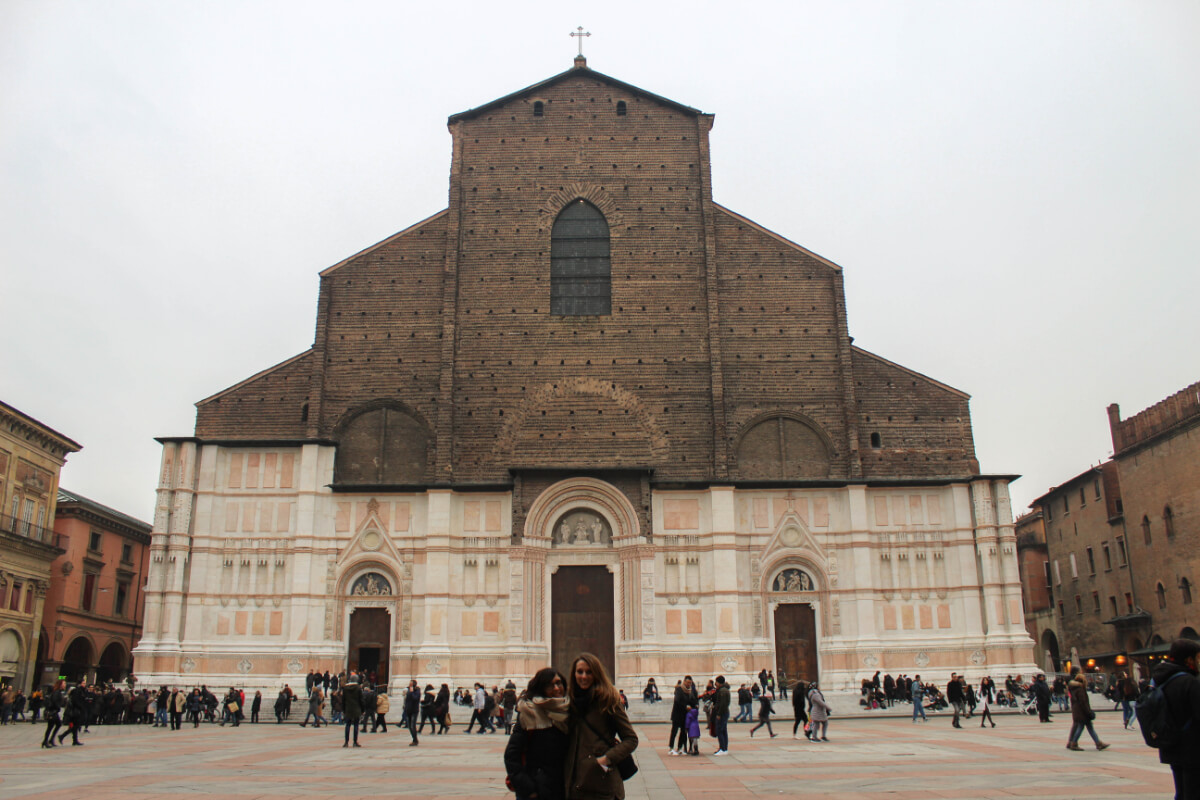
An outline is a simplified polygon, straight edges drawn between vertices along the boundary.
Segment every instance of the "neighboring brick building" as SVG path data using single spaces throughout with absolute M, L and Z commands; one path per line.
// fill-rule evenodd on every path
M 1195 384 L 1125 421 L 1115 403 L 1107 408 L 1115 457 L 1050 490 L 1031 504 L 1045 519 L 1047 558 L 1057 630 L 1064 658 L 1105 671 L 1119 670 L 1127 658 L 1144 670 L 1165 653 L 1176 637 L 1200 638 L 1200 616 L 1193 600 L 1195 582 L 1200 572 L 1200 523 L 1196 514 L 1200 503 L 1200 384 Z M 1032 515 L 1018 519 L 1018 546 L 1022 551 L 1027 627 L 1048 643 L 1045 632 L 1055 627 L 1037 613 L 1028 598 L 1040 591 L 1033 532 L 1027 536 L 1022 523 Z
M 1037 646 L 1035 662 L 1046 671 L 1058 671 L 1061 667 L 1063 659 L 1060 644 L 1062 635 L 1059 628 L 1052 585 L 1049 550 L 1047 544 L 1044 517 L 1040 510 L 1034 510 L 1017 518 L 1014 524 L 1019 567 L 1022 587 L 1026 629 Z
M 358 666 L 402 680 L 521 676 L 582 648 L 596 649 L 626 685 L 685 672 L 750 676 L 763 667 L 849 689 L 864 672 L 1028 671 L 1031 651 L 1023 620 L 1007 482 L 1012 476 L 983 476 L 976 461 L 966 394 L 851 344 L 840 268 L 712 200 L 708 134 L 714 117 L 593 71 L 579 58 L 573 70 L 451 118 L 449 207 L 321 273 L 315 342 L 309 350 L 198 403 L 195 437 L 165 438 L 153 539 L 146 632 L 138 654 L 164 682 L 190 674 L 265 686 L 309 670 Z
M 34 686 L 36 660 L 46 643 L 41 635 L 43 610 L 51 574 L 51 564 L 62 552 L 55 533 L 46 523 L 55 513 L 59 474 L 67 455 L 82 449 L 79 444 L 13 407 L 0 402 L 0 683 L 12 683 L 28 694 Z
M 121 680 L 131 672 L 131 651 L 140 638 L 144 607 L 144 588 L 149 558 L 150 525 L 75 493 L 60 488 L 54 526 L 63 552 L 54 562 L 43 622 L 44 650 L 39 671 L 43 685 L 61 676 L 75 682 L 84 677 L 100 682 Z
M 1200 610 L 1196 603 L 1196 581 L 1200 579 L 1200 383 L 1196 383 L 1131 417 L 1122 421 L 1118 404 L 1109 405 L 1108 412 L 1114 455 L 1119 471 L 1131 559 L 1134 563 L 1135 593 L 1140 605 L 1149 612 L 1146 622 L 1130 635 L 1129 646 L 1145 643 L 1150 655 L 1160 656 L 1176 637 L 1200 638 Z
M 1114 667 L 1116 656 L 1130 649 L 1125 638 L 1129 627 L 1139 624 L 1143 613 L 1132 582 L 1127 540 L 1125 534 L 1120 485 L 1116 464 L 1110 461 L 1087 470 L 1035 500 L 1033 504 L 1043 514 L 1048 552 L 1050 579 L 1063 657 L 1079 665 L 1095 659 L 1097 667 Z

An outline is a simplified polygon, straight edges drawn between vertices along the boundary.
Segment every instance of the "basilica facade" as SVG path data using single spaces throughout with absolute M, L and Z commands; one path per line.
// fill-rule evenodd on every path
M 647 680 L 723 673 L 736 683 L 767 667 L 786 679 L 817 678 L 836 692 L 879 670 L 930 675 L 1031 672 L 1033 647 L 1024 627 L 1007 477 L 983 474 L 974 455 L 967 394 L 853 345 L 847 324 L 841 267 L 713 202 L 708 136 L 714 117 L 592 70 L 581 57 L 568 71 L 448 119 L 452 142 L 448 207 L 322 272 L 313 347 L 200 402 L 194 436 L 163 438 L 143 639 L 135 652 L 140 680 L 274 688 L 315 670 L 365 669 L 381 679 L 459 684 L 524 677 L 550 662 L 564 671 L 580 649 L 597 653 L 627 690 Z

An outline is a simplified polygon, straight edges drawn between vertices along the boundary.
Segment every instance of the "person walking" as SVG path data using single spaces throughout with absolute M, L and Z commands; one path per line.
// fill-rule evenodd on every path
M 42 743 L 42 748 L 50 748 L 56 746 L 55 736 L 61 727 L 61 714 L 66 702 L 66 695 L 64 691 L 65 681 L 61 679 L 56 681 L 51 691 L 46 698 L 44 714 L 46 723 L 46 728 Z
M 994 719 L 990 711 L 990 706 L 994 699 L 993 694 L 994 687 L 991 683 L 990 678 L 985 677 L 981 682 L 978 696 L 980 705 L 982 709 L 980 727 L 984 728 L 986 723 L 990 723 L 993 728 L 995 727 Z
M 910 691 L 913 707 L 912 721 L 916 723 L 919 714 L 922 722 L 927 721 L 927 718 L 924 707 L 924 686 L 921 682 L 920 675 L 915 675 L 911 683 Z
M 390 709 L 390 699 L 387 693 L 387 687 L 383 686 L 376 692 L 375 705 L 375 715 L 373 724 L 371 730 L 372 733 L 377 733 L 381 727 L 383 732 L 387 733 L 387 723 L 386 716 Z M 406 722 L 402 719 L 402 725 Z
M 57 743 L 61 744 L 66 736 L 70 735 L 72 739 L 72 745 L 83 745 L 78 739 L 79 728 L 86 722 L 87 716 L 86 706 L 87 702 L 87 689 L 86 682 L 82 682 L 67 692 L 64 706 L 63 721 L 68 725 L 68 729 L 57 736 Z
M 569 701 L 566 695 L 566 680 L 557 670 L 547 667 L 536 672 L 517 701 L 512 727 L 504 753 L 507 782 L 519 800 L 565 800 L 565 767 L 569 742 Z
M 345 735 L 343 747 L 348 747 L 350 743 L 351 732 L 353 728 L 353 747 L 361 747 L 358 741 L 359 725 L 363 713 L 362 704 L 362 691 L 358 681 L 358 675 L 352 671 L 348 677 L 345 685 L 342 690 L 343 696 L 343 706 L 345 718 Z
M 1072 719 L 1073 723 L 1066 748 L 1070 750 L 1078 751 L 1082 750 L 1078 743 L 1085 728 L 1093 740 L 1097 750 L 1107 749 L 1109 745 L 1101 741 L 1095 731 L 1093 725 L 1095 714 L 1091 709 L 1087 686 L 1080 667 L 1074 665 L 1071 670 L 1071 678 L 1068 683 L 1068 692 L 1070 696 Z M 1044 675 L 1040 684 L 1045 685 Z
M 314 684 L 311 691 L 308 696 L 308 710 L 304 719 L 299 727 L 306 727 L 310 716 L 314 721 L 313 728 L 319 728 L 322 723 L 328 724 L 321 714 L 321 706 L 324 700 L 322 691 L 318 686 Z
M 811 721 L 811 729 L 810 740 L 814 742 L 828 742 L 827 733 L 829 716 L 831 709 L 820 691 L 817 681 L 813 681 L 810 685 L 808 694 L 809 710 Z
M 962 689 L 962 685 L 959 681 L 957 673 L 952 673 L 950 681 L 947 685 L 946 698 L 953 708 L 953 713 L 952 726 L 956 728 L 961 728 L 960 719 L 960 714 L 962 714 L 965 700 Z
M 565 765 L 566 800 L 624 800 L 624 784 L 616 765 L 630 757 L 638 745 L 638 738 L 619 699 L 619 695 L 598 658 L 590 653 L 582 653 L 573 662 L 568 678 L 569 716 L 568 729 L 569 735 Z M 728 714 L 728 692 L 726 692 L 726 718 Z
M 448 685 L 443 683 L 438 691 L 434 707 L 434 716 L 439 724 L 437 732 L 439 735 L 447 733 L 452 722 L 450 711 L 451 694 Z
M 809 738 L 809 718 L 805 710 L 807 695 L 807 686 L 804 681 L 797 681 L 792 690 L 792 702 L 794 717 L 793 738 L 796 738 L 797 732 L 803 724 L 805 738 Z
M 417 730 L 421 698 L 421 691 L 417 682 L 414 678 L 410 682 L 404 698 L 404 712 L 407 723 L 407 727 L 411 735 L 411 741 L 409 746 L 418 746 L 419 742 Z
M 1200 654 L 1200 642 L 1180 637 L 1172 643 L 1166 659 L 1156 666 L 1153 672 L 1153 686 L 1161 688 L 1173 733 L 1183 732 L 1175 741 L 1159 748 L 1159 760 L 1171 767 L 1176 791 L 1176 800 L 1200 800 L 1200 681 L 1197 677 Z
M 698 707 L 698 701 L 692 677 L 688 675 L 675 687 L 671 713 L 671 721 L 672 725 L 669 740 L 669 751 L 671 756 L 682 755 L 686 751 L 687 735 L 685 730 L 686 718 L 689 708 Z
M 760 707 L 758 714 L 759 723 L 750 729 L 750 735 L 752 739 L 755 732 L 764 725 L 766 726 L 771 738 L 773 738 L 778 734 L 774 733 L 770 721 L 770 716 L 773 712 L 773 707 L 770 694 L 765 693 L 759 696 Z

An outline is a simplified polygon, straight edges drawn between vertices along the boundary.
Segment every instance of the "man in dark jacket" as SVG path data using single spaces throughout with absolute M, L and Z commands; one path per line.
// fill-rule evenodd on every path
M 357 673 L 351 672 L 342 691 L 343 697 L 343 706 L 345 718 L 345 737 L 343 747 L 349 747 L 351 729 L 353 726 L 353 747 L 360 747 L 358 740 L 359 722 L 363 712 L 362 703 L 362 691 L 358 681 Z
M 1044 674 L 1040 672 L 1035 678 L 1031 688 L 1035 701 L 1039 716 L 1039 722 L 1050 722 L 1050 711 L 1051 693 Z
M 731 698 L 730 690 L 723 676 L 717 676 L 716 681 L 716 692 L 713 705 L 713 722 L 714 732 L 718 742 L 718 750 L 713 754 L 717 756 L 728 754 L 728 733 L 727 728 L 729 717 Z
M 962 689 L 962 685 L 959 681 L 957 673 L 952 673 L 951 678 L 947 686 L 946 697 L 947 702 L 953 707 L 953 714 L 952 725 L 956 728 L 962 728 L 959 719 L 963 709 L 965 699 Z
M 1167 659 L 1160 663 L 1153 672 L 1153 685 L 1162 688 L 1174 729 L 1183 731 L 1175 745 L 1159 748 L 1160 762 L 1171 765 L 1176 789 L 1176 800 L 1200 800 L 1200 680 L 1197 676 L 1197 661 L 1200 656 L 1200 641 L 1180 638 L 1172 643 Z

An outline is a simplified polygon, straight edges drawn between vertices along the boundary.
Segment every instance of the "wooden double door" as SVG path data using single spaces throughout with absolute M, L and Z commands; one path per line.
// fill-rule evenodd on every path
M 785 603 L 777 606 L 774 613 L 777 683 L 786 683 L 789 687 L 798 680 L 811 681 L 818 679 L 817 641 L 815 608 L 809 603 Z
M 551 584 L 551 626 L 550 631 L 552 665 L 566 675 L 571 668 L 573 659 L 583 652 L 589 652 L 597 656 L 608 672 L 611 679 L 616 680 L 615 667 L 615 641 L 614 582 L 613 575 L 605 566 L 562 566 L 553 574 Z

